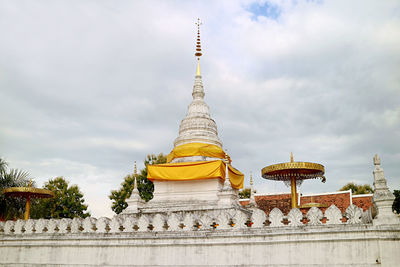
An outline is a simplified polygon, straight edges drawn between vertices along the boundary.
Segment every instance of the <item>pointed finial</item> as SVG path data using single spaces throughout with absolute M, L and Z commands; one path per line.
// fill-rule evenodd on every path
M 134 175 L 136 178 L 137 174 L 137 168 L 136 161 L 134 161 Z
M 197 27 L 197 33 L 196 46 L 196 50 L 195 55 L 197 58 L 197 63 L 196 76 L 200 76 L 201 74 L 200 69 L 200 65 L 199 60 L 201 55 L 202 56 L 201 50 L 200 33 L 200 25 L 202 25 L 199 18 L 198 18 L 196 23 Z
M 195 55 L 199 61 L 200 56 L 202 56 L 201 50 L 200 33 L 200 25 L 202 25 L 202 24 L 199 18 L 198 18 L 196 23 L 197 27 L 197 33 L 196 50 Z
M 33 186 L 32 185 L 32 180 L 30 178 L 28 186 L 29 187 Z
M 136 161 L 134 161 L 134 190 L 137 190 L 137 168 Z
M 225 153 L 225 162 L 228 163 L 229 163 L 229 156 L 226 150 Z
M 380 157 L 376 154 L 373 159 L 374 165 L 380 165 L 381 163 Z
M 294 162 L 293 157 L 293 152 L 291 152 L 291 156 L 290 159 L 291 161 L 289 162 Z
M 138 177 L 134 176 L 134 190 L 133 188 L 134 191 L 137 190 L 137 178 Z
M 228 171 L 229 158 L 228 154 L 225 150 L 225 158 L 226 168 L 225 172 L 226 170 L 225 176 L 226 180 L 225 178 L 225 184 L 229 184 L 230 186 L 229 177 L 229 169 Z
M 250 195 L 249 199 L 250 199 L 249 203 L 249 207 L 257 207 L 257 204 L 255 200 L 255 191 L 253 187 L 253 181 L 252 172 L 250 172 Z
M 197 63 L 196 76 L 201 76 L 200 67 L 199 59 L 198 58 Z

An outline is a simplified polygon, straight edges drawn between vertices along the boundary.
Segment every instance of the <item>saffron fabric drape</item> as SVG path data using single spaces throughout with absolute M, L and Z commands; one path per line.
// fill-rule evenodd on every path
M 222 148 L 216 145 L 203 143 L 187 143 L 189 144 L 185 144 L 175 147 L 170 153 L 167 157 L 167 163 L 171 162 L 173 159 L 182 157 L 199 156 L 204 156 L 224 159 L 225 157 L 225 153 Z
M 176 163 L 172 163 L 153 165 L 148 165 L 148 174 L 147 178 L 152 181 L 156 180 L 171 181 L 179 181 L 192 180 L 207 179 L 218 178 L 225 181 L 225 163 L 221 160 L 216 160 L 214 161 L 204 161 L 192 162 Z M 228 164 L 228 172 L 230 181 L 233 188 L 238 189 L 243 188 L 244 175 L 239 171 Z

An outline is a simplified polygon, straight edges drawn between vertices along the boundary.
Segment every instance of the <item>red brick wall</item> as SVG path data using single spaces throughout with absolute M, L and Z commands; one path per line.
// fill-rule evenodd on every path
M 328 206 L 325 208 L 320 208 L 322 212 L 325 212 L 326 208 L 333 204 L 339 208 L 343 214 L 347 208 L 351 203 L 351 192 L 340 192 L 332 194 L 325 194 L 310 196 L 300 196 L 300 206 L 309 203 L 316 203 L 325 204 Z M 286 194 L 267 195 L 255 196 L 255 199 L 259 208 L 265 211 L 267 215 L 272 209 L 276 207 L 280 209 L 286 216 L 291 208 L 291 197 L 290 192 Z M 364 211 L 369 209 L 372 204 L 372 196 L 358 197 L 353 196 L 352 201 L 356 206 L 361 207 Z M 250 202 L 248 200 L 239 202 L 244 206 Z M 301 211 L 305 214 L 310 208 L 302 208 Z
M 255 199 L 257 204 L 260 209 L 264 210 L 266 214 L 270 214 L 269 213 L 272 209 L 276 207 L 280 209 L 284 214 L 288 214 L 291 208 L 291 195 L 289 192 L 288 194 L 266 195 L 259 196 L 255 196 Z M 247 199 L 246 201 L 242 201 L 240 202 L 242 206 L 246 206 L 249 202 Z
M 258 207 L 266 212 L 266 214 L 269 214 L 272 209 L 276 207 L 280 209 L 284 214 L 288 214 L 291 208 L 291 195 L 289 194 L 280 194 L 278 195 L 274 195 L 256 196 L 255 199 L 257 203 Z
M 363 209 L 363 211 L 365 211 L 369 209 L 372 205 L 372 195 L 370 196 L 354 197 L 354 194 L 352 200 L 352 201 L 354 205 L 355 205 Z
M 249 200 L 242 201 L 241 199 L 240 204 L 243 206 L 245 206 L 249 204 Z
M 341 212 L 344 212 L 350 204 L 350 196 L 351 198 L 350 192 L 344 192 L 346 193 L 330 194 L 324 195 L 306 196 L 302 196 L 300 199 L 301 206 L 302 205 L 313 202 L 315 203 L 326 204 L 328 205 L 328 207 L 332 205 L 333 204 L 341 210 Z M 326 208 L 322 208 L 320 209 L 324 212 Z

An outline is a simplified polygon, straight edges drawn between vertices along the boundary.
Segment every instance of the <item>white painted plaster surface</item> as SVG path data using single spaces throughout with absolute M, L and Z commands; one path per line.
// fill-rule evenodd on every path
M 158 233 L 153 232 L 125 234 L 113 234 L 85 233 L 53 236 L 47 234 L 33 235 L 2 236 L 0 240 L 0 266 L 135 266 L 315 266 L 376 266 L 378 261 L 381 266 L 397 266 L 400 261 L 400 227 L 379 227 L 371 225 L 341 225 L 336 227 L 318 226 L 299 227 L 293 228 L 288 227 L 269 229 L 254 229 L 191 231 L 187 232 L 177 231 Z

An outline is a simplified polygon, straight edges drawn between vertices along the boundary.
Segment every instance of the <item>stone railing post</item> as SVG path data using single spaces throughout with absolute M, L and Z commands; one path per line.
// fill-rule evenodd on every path
M 225 181 L 222 187 L 218 193 L 218 206 L 221 207 L 225 207 L 229 208 L 233 207 L 237 207 L 241 204 L 239 204 L 239 199 L 237 190 L 232 188 L 230 181 L 229 174 L 229 160 L 228 155 L 229 154 L 225 153 Z
M 373 203 L 376 209 L 377 213 L 376 217 L 372 220 L 374 225 L 390 224 L 396 224 L 400 223 L 400 219 L 393 213 L 392 209 L 392 205 L 395 198 L 392 192 L 388 189 L 386 180 L 384 176 L 384 172 L 381 166 L 381 161 L 378 155 L 374 156 L 373 160 L 375 167 L 374 172 L 373 170 L 374 180 L 373 184 L 374 186 Z

